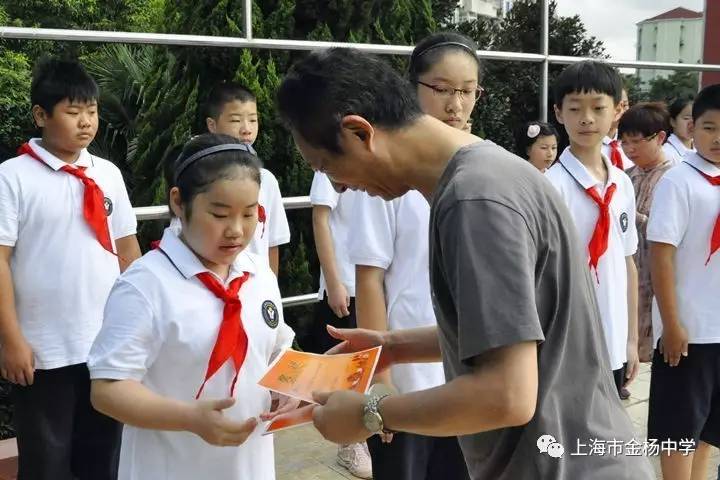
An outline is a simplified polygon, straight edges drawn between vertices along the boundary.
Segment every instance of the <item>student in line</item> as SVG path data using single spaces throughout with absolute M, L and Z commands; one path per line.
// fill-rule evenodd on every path
M 544 122 L 532 121 L 524 124 L 521 128 L 516 131 L 515 139 L 517 155 L 525 158 L 536 168 L 543 173 L 550 168 L 557 158 L 558 138 L 558 133 L 553 125 Z
M 691 128 L 692 122 L 692 118 L 693 98 L 677 98 L 669 106 L 669 111 L 671 128 L 671 132 L 664 146 L 664 151 L 666 156 L 673 166 L 683 161 L 688 154 L 694 152 Z
M 146 254 L 122 275 L 109 294 L 101 330 L 91 350 L 88 363 L 92 380 L 92 404 L 100 411 L 125 424 L 119 467 L 119 480 L 196 480 L 200 478 L 274 480 L 273 436 L 263 436 L 257 422 L 296 407 L 298 402 L 282 397 L 277 412 L 271 413 L 271 394 L 257 383 L 274 357 L 293 342 L 294 333 L 283 321 L 281 298 L 276 278 L 265 260 L 247 250 L 258 224 L 260 173 L 253 147 L 227 135 L 203 134 L 188 141 L 176 161 L 169 193 L 169 207 L 182 223 L 180 235 L 167 228 L 158 248 Z
M 113 163 L 89 153 L 87 149 L 97 133 L 99 91 L 96 83 L 77 62 L 51 58 L 39 62 L 34 71 L 30 95 L 34 121 L 41 131 L 41 138 L 33 138 L 19 149 L 19 156 L 0 164 L 0 349 L 2 376 L 13 384 L 14 417 L 19 455 L 18 476 L 19 480 L 110 480 L 116 478 L 122 424 L 95 411 L 90 403 L 90 378 L 86 364 L 89 350 L 100 328 L 105 301 L 115 280 L 141 254 L 136 238 L 136 221 L 121 173 Z
M 617 119 L 613 120 L 607 134 L 602 138 L 602 154 L 608 158 L 613 165 L 623 170 L 627 170 L 633 166 L 632 162 L 624 153 L 620 145 L 620 141 L 618 137 L 618 127 L 621 116 L 627 111 L 630 106 L 627 90 L 621 86 L 621 95 L 619 103 L 620 115 Z

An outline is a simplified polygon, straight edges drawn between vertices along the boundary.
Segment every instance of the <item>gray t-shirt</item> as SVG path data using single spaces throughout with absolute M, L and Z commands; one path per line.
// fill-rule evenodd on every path
M 627 442 L 637 455 L 638 445 L 630 419 L 620 401 L 611 374 L 591 278 L 569 212 L 550 183 L 533 166 L 490 142 L 481 142 L 461 148 L 450 161 L 437 186 L 432 203 L 430 231 L 430 254 L 431 284 L 447 381 L 472 372 L 472 361 L 489 350 L 526 341 L 537 341 L 539 387 L 535 417 L 526 425 L 459 437 L 472 479 L 515 480 L 529 479 L 575 480 L 580 479 L 647 480 L 655 478 L 647 457 L 624 455 Z M 554 456 L 539 451 L 538 439 L 549 434 L 564 448 L 563 456 L 557 459 L 558 446 L 551 447 Z M 615 444 L 613 452 L 588 456 L 593 440 Z

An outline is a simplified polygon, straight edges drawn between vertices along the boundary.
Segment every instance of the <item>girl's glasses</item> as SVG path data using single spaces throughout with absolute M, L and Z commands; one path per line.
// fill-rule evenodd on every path
M 449 99 L 457 93 L 461 101 L 469 100 L 475 102 L 482 96 L 484 89 L 478 86 L 472 89 L 459 89 L 442 85 L 436 85 L 428 84 L 417 80 L 417 83 L 431 89 L 436 96 L 445 99 Z

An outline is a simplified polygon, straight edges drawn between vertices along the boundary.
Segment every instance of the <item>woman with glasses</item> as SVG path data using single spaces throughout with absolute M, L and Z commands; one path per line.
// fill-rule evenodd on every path
M 358 327 L 381 330 L 436 326 L 430 291 L 428 230 L 431 206 L 419 191 L 412 190 L 399 198 L 389 201 L 363 194 L 355 198 L 353 219 L 363 229 L 357 229 L 347 245 L 350 261 L 356 265 L 356 311 Z M 454 32 L 441 32 L 430 35 L 417 44 L 410 59 L 409 77 L 415 87 L 424 112 L 457 129 L 468 130 L 470 116 L 482 90 L 479 86 L 480 62 L 476 55 L 477 46 L 469 38 Z M 400 480 L 469 479 L 467 469 L 456 437 L 442 438 L 404 433 L 375 435 L 366 441 L 371 455 L 374 480 Z M 415 363 L 394 366 L 376 376 L 376 381 L 404 393 L 433 388 L 446 383 L 441 363 Z

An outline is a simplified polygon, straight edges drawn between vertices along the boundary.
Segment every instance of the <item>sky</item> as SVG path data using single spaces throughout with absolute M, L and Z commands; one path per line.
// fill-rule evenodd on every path
M 625 60 L 634 60 L 636 53 L 636 23 L 681 6 L 696 11 L 701 11 L 704 7 L 704 0 L 557 0 L 558 14 L 565 16 L 579 15 L 590 35 L 594 36 L 603 41 L 605 47 L 611 58 Z

